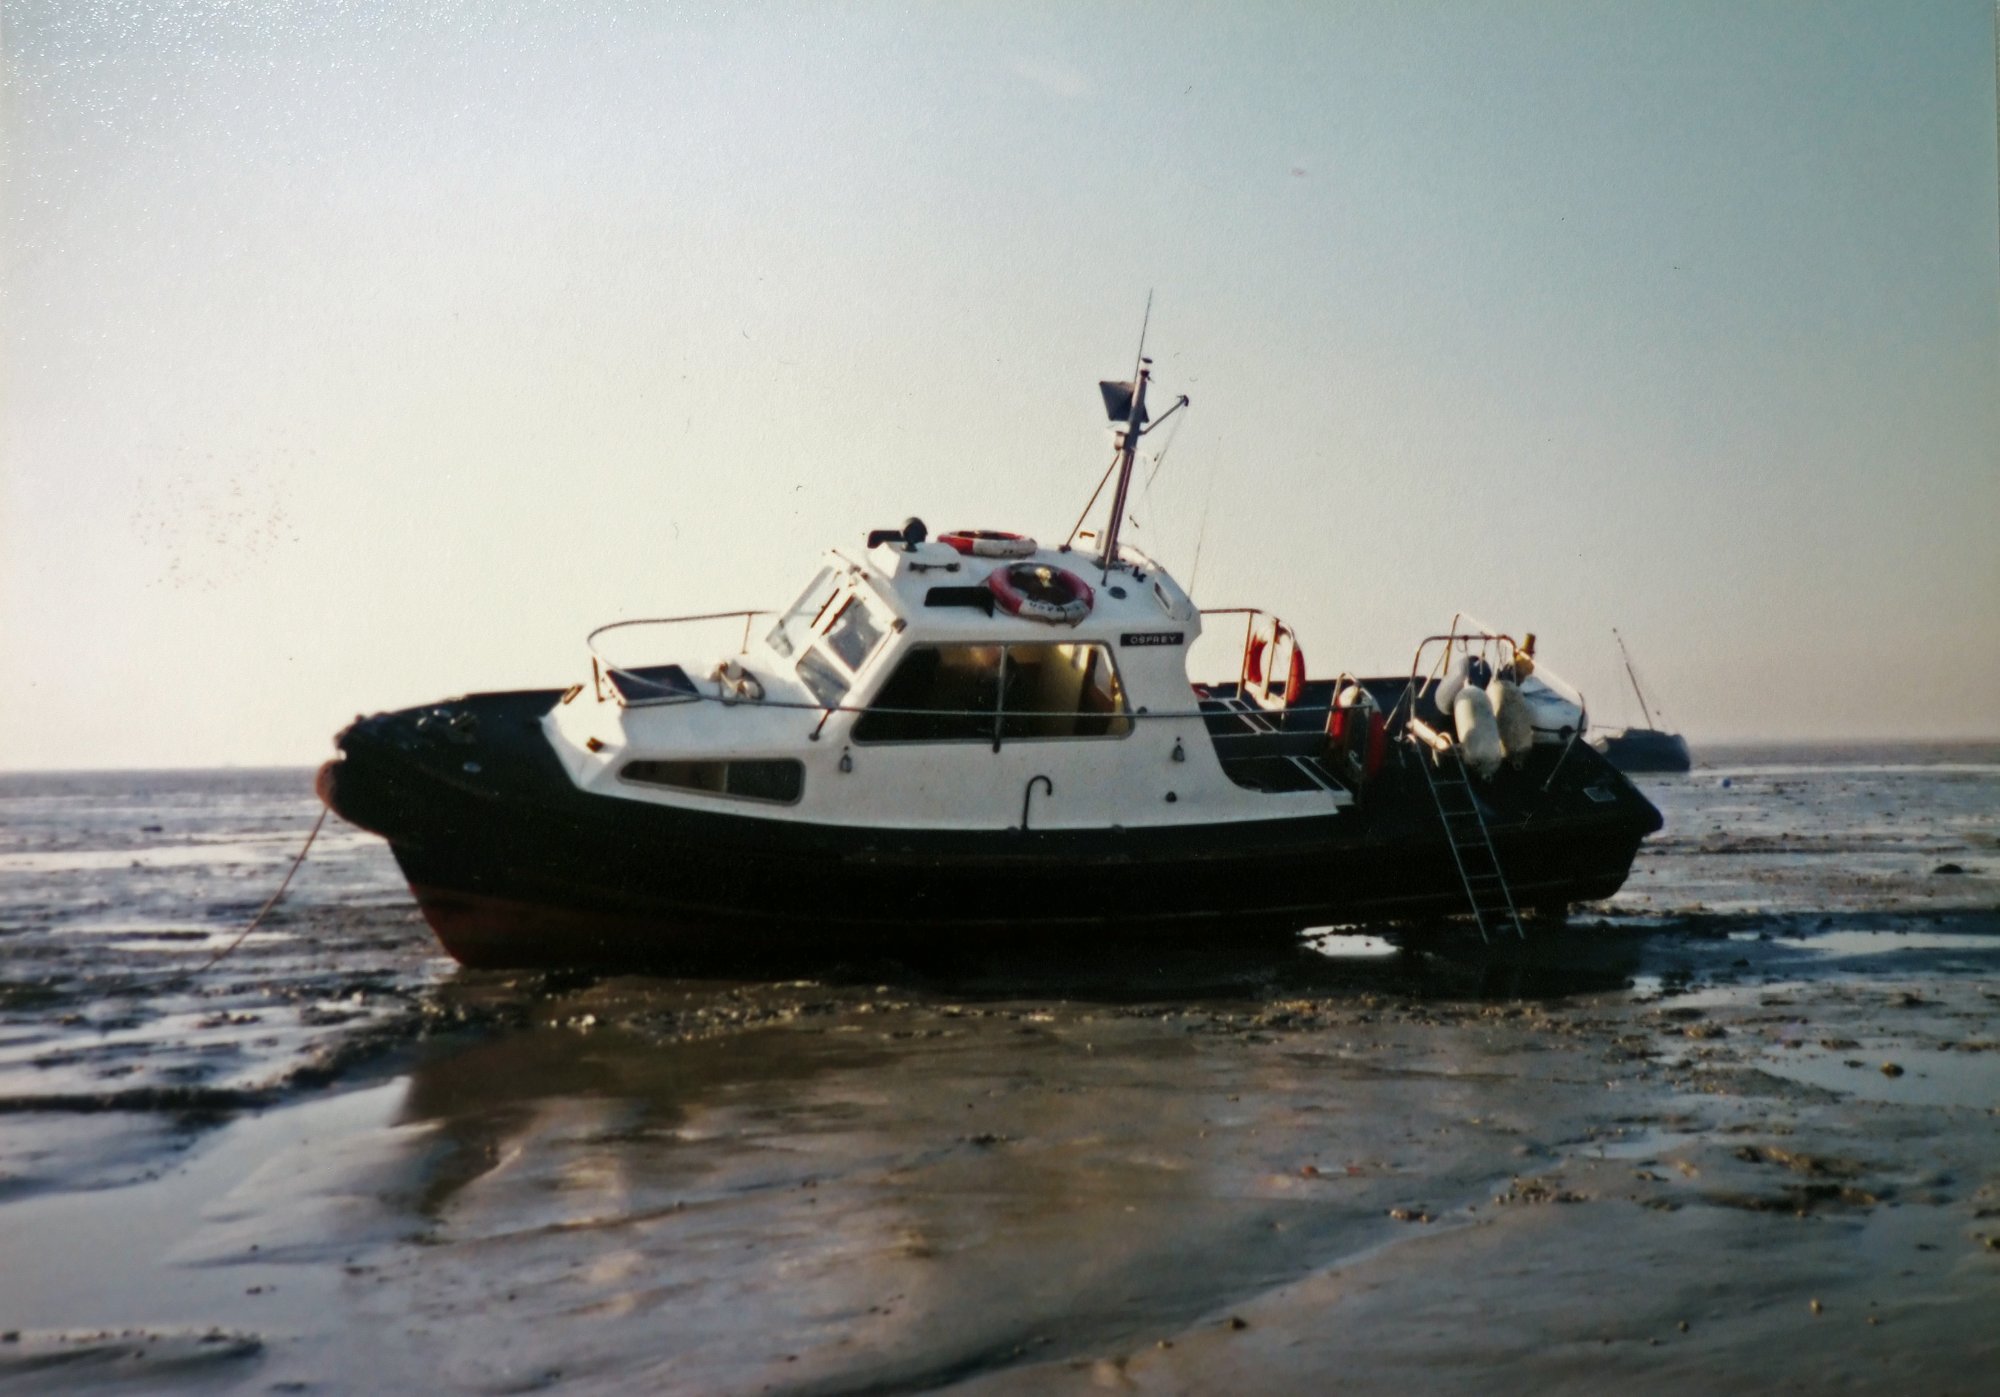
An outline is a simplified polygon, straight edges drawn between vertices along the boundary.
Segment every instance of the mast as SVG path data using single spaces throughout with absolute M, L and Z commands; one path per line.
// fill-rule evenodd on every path
M 1117 548 L 1128 501 L 1129 487 L 1140 437 L 1147 432 L 1149 417 L 1145 399 L 1153 361 L 1143 353 L 1149 324 L 1152 296 L 1149 291 L 1140 337 L 1134 375 L 1130 382 L 1100 381 L 1099 387 L 1109 420 L 1125 424 L 1118 442 L 1118 480 L 1098 559 L 1103 571 L 1101 581 L 1108 581 L 1109 574 L 1117 565 Z M 1190 402 L 1185 394 L 1178 396 L 1173 406 L 1151 426 L 1157 427 Z M 1082 516 L 1086 518 L 1105 482 L 1101 480 Z
M 1629 658 L 1629 653 L 1618 631 L 1614 626 L 1614 637 L 1619 645 L 1623 662 L 1646 721 L 1648 730 L 1656 730 L 1656 725 L 1648 708 Z
M 1130 384 L 1100 384 L 1108 408 L 1115 411 L 1117 389 L 1129 394 L 1125 428 L 1121 439 L 1119 473 L 1100 558 L 1105 579 L 1116 562 L 1118 540 L 1123 521 L 1138 442 L 1146 419 L 1145 394 L 1151 371 L 1151 359 L 1140 355 L 1136 380 Z

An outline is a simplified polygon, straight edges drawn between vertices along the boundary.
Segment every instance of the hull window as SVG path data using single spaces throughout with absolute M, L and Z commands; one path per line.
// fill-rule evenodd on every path
M 804 774 L 802 762 L 790 759 L 714 761 L 636 760 L 625 763 L 619 774 L 623 780 L 736 798 L 790 804 L 802 796 Z
M 1133 724 L 1110 651 L 1103 645 L 1066 643 L 1001 646 L 922 646 L 911 649 L 854 727 L 854 740 L 865 743 L 1020 740 L 1024 739 L 1124 736 Z

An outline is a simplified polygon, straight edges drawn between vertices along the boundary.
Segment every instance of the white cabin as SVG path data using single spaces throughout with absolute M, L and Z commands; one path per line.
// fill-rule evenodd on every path
M 727 658 L 683 656 L 679 663 L 608 661 L 598 640 L 619 629 L 622 655 L 650 628 L 646 646 L 669 644 L 659 630 L 687 621 L 623 622 L 593 634 L 593 682 L 571 689 L 542 724 L 576 786 L 593 793 L 714 813 L 823 824 L 963 830 L 1137 827 L 1325 816 L 1353 803 L 1345 788 L 1268 791 L 1247 788 L 1225 773 L 1187 672 L 1187 652 L 1202 631 L 1202 615 L 1169 574 L 1127 544 L 1110 570 L 1084 552 L 1041 547 L 1017 557 L 977 557 L 943 542 L 887 540 L 861 550 L 830 549 L 810 584 L 785 611 L 686 619 L 742 627 Z M 1072 625 L 1035 619 L 992 605 L 991 573 L 1027 565 L 1087 583 L 1089 611 Z

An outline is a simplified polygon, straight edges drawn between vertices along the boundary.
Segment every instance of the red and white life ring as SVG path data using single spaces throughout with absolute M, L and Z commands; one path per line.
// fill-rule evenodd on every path
M 1290 637 L 1292 642 L 1282 695 L 1287 706 L 1299 703 L 1304 695 L 1307 679 L 1305 663 L 1295 638 L 1287 627 L 1278 626 L 1271 635 L 1256 635 L 1249 641 L 1244 666 L 1244 683 L 1249 686 L 1255 686 L 1269 693 L 1264 670 L 1267 650 L 1273 649 L 1276 637 Z M 1273 685 L 1278 677 L 1274 674 L 1269 677 Z
M 981 530 L 961 530 L 940 535 L 938 541 L 965 555 L 992 558 L 1022 558 L 1032 555 L 1038 546 L 1035 540 L 1027 536 L 1013 533 Z
M 1088 616 L 1094 603 L 1094 593 L 1087 583 L 1068 570 L 1035 564 L 1016 563 L 995 570 L 987 576 L 986 584 L 1000 607 L 1010 614 L 1054 624 L 1076 625 Z

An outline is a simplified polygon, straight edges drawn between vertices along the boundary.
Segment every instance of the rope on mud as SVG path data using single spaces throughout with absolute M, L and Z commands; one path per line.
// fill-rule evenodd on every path
M 284 895 L 323 826 L 329 809 L 323 805 L 318 817 L 280 885 L 233 941 L 210 957 L 207 961 L 192 971 L 186 971 L 170 979 L 181 980 L 205 973 L 238 948 L 276 906 Z

